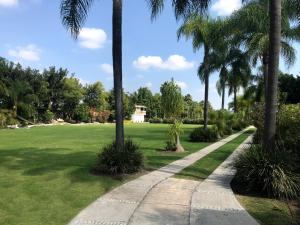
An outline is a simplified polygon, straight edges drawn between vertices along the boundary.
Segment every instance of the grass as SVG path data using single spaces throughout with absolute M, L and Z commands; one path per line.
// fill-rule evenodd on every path
M 0 130 L 0 224 L 19 225 L 60 225 L 65 224 L 81 210 L 98 197 L 127 180 L 134 178 L 130 175 L 121 180 L 103 176 L 93 176 L 88 172 L 95 161 L 96 155 L 103 146 L 111 142 L 114 136 L 114 125 L 106 125 L 98 125 L 38 127 L 29 129 L 9 130 Z M 157 150 L 165 146 L 168 125 L 158 124 L 131 124 L 126 126 L 126 134 L 139 144 L 146 158 L 146 169 L 150 170 L 158 168 L 198 150 L 208 145 L 208 143 L 192 143 L 188 141 L 189 133 L 197 126 L 193 125 L 184 125 L 184 133 L 182 137 L 182 144 L 188 152 L 180 153 L 169 153 Z
M 228 143 L 219 148 L 215 151 L 202 158 L 202 159 L 198 161 L 192 165 L 186 168 L 179 173 L 174 176 L 178 178 L 179 178 L 195 180 L 203 180 L 207 178 L 228 156 L 250 135 L 253 131 L 249 130 Z
M 240 195 L 236 195 L 237 198 L 243 207 L 262 225 L 291 225 L 293 221 L 288 207 L 286 203 L 278 200 L 263 197 L 253 196 Z M 298 223 L 293 223 L 296 224 L 300 224 Z

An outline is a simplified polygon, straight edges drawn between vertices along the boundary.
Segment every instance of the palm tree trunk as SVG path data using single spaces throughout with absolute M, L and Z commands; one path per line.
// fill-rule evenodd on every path
M 238 112 L 237 103 L 237 89 L 238 88 L 234 87 L 234 112 L 237 113 Z
M 225 84 L 222 88 L 222 111 L 224 109 L 225 99 Z
M 209 50 L 207 46 L 205 44 L 204 49 L 204 61 L 205 67 L 204 72 L 205 86 L 205 90 L 204 107 L 204 129 L 207 129 L 208 123 L 208 101 L 209 83 L 209 76 L 208 63 L 208 58 Z
M 276 124 L 277 102 L 278 75 L 279 69 L 279 59 L 281 40 L 281 0 L 272 0 L 269 5 L 270 23 L 270 32 L 269 37 L 270 41 L 269 54 L 269 65 L 267 91 L 267 95 L 265 107 L 265 113 L 264 136 L 264 140 L 263 144 L 270 152 L 275 146 Z
M 113 57 L 114 81 L 115 108 L 116 112 L 116 144 L 118 149 L 123 150 L 124 148 L 124 135 L 123 112 L 123 99 L 122 76 L 122 0 L 113 0 Z
M 269 60 L 268 53 L 264 53 L 263 56 L 263 68 L 264 84 L 264 90 L 265 102 L 266 100 L 267 95 L 268 79 L 268 65 L 269 61 L 268 63 Z

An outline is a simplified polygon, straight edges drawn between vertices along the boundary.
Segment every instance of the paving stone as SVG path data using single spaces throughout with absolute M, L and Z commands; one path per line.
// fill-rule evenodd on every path
M 193 193 L 198 183 L 194 181 L 184 181 L 169 177 L 179 172 L 183 169 L 191 165 L 203 157 L 240 135 L 243 132 L 239 132 L 211 145 L 206 147 L 199 151 L 189 155 L 157 170 L 142 176 L 118 187 L 98 199 L 78 214 L 69 224 L 74 225 L 88 224 L 121 225 L 128 224 L 130 219 L 130 224 L 134 224 L 145 225 L 150 224 L 171 225 L 180 225 L 189 224 L 190 201 Z M 221 182 L 226 183 L 229 178 L 218 178 L 225 177 L 221 173 L 214 176 L 210 182 Z M 230 169 L 226 173 L 232 173 Z M 199 209 L 197 206 L 195 210 Z

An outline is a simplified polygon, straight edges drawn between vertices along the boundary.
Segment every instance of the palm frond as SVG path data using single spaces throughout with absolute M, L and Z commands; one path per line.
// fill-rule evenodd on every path
M 62 2 L 60 8 L 60 13 L 62 21 L 62 23 L 70 32 L 73 37 L 76 38 L 78 37 L 80 30 L 85 22 L 90 8 L 94 0 L 62 0 Z

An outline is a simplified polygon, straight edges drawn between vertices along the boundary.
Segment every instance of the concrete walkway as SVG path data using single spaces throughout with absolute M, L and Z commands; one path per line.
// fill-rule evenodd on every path
M 238 147 L 233 154 L 226 159 L 211 175 L 197 186 L 191 200 L 191 204 L 190 225 L 259 225 L 238 202 L 231 188 L 230 183 L 236 171 L 232 168 L 232 163 L 234 159 L 243 149 L 247 148 L 252 137 L 251 135 L 245 142 Z
M 169 178 L 197 161 L 240 135 L 243 132 L 239 132 L 209 146 L 195 153 L 189 155 L 168 165 L 120 186 L 108 193 L 98 199 L 89 206 L 80 212 L 70 223 L 70 225 L 98 224 L 105 225 L 121 225 L 134 224 L 145 225 L 150 224 L 173 225 L 177 224 L 182 225 L 195 221 L 193 224 L 198 224 L 198 220 L 197 213 L 202 214 L 204 208 L 196 203 L 198 196 L 201 200 L 199 193 L 201 188 L 198 182 L 192 181 Z M 215 223 L 203 223 L 209 225 L 215 225 Z M 248 225 L 246 222 L 242 225 Z M 232 174 L 231 169 L 229 172 Z

